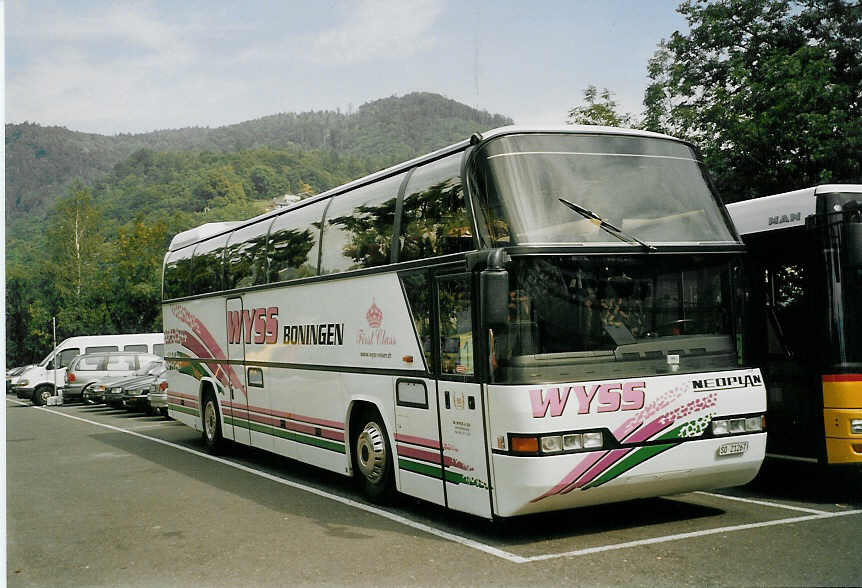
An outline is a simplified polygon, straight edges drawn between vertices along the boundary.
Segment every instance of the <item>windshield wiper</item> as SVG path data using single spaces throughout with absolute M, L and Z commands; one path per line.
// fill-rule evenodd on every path
M 559 197 L 558 200 L 569 208 L 598 226 L 610 234 L 619 239 L 626 242 L 639 244 L 648 251 L 656 251 L 655 247 L 642 241 L 636 237 L 623 231 L 593 212 L 567 200 Z

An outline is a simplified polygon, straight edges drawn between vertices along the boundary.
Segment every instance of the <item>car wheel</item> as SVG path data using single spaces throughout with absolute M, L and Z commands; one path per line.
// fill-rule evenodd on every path
M 47 404 L 48 398 L 53 395 L 53 391 L 51 386 L 45 385 L 41 385 L 34 390 L 32 399 L 32 403 L 37 406 L 42 406 Z
M 222 435 L 218 407 L 215 399 L 210 393 L 206 396 L 203 413 L 203 431 L 202 435 L 208 451 L 213 454 L 219 454 L 223 448 L 224 441 Z
M 367 410 L 358 422 L 360 426 L 355 433 L 353 443 L 353 456 L 354 466 L 361 489 L 368 499 L 376 503 L 382 503 L 391 497 L 394 489 L 393 480 L 393 462 L 391 450 L 386 430 L 382 423 L 382 419 L 376 411 Z

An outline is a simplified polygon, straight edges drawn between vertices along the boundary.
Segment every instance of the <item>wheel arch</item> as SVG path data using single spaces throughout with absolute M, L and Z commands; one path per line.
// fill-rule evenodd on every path
M 221 404 L 216 393 L 216 387 L 211 378 L 205 378 L 207 377 L 201 379 L 199 390 L 198 407 L 199 405 L 199 419 L 202 431 L 204 427 L 204 406 L 207 396 L 210 395 L 213 397 L 218 413 L 219 421 L 223 420 Z
M 387 418 L 387 413 L 379 404 L 377 400 L 366 397 L 357 397 L 352 399 L 348 405 L 346 420 L 345 440 L 347 464 L 349 475 L 356 476 L 353 466 L 353 446 L 355 437 L 362 428 L 361 417 L 367 411 L 375 411 L 381 419 L 386 431 L 393 457 L 397 458 L 395 451 L 394 426 L 393 419 Z

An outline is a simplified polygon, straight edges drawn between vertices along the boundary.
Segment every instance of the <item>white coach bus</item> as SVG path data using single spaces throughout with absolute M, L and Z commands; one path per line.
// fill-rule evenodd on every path
M 632 130 L 571 126 L 548 129 L 509 127 L 497 129 L 248 221 L 199 227 L 175 237 L 164 262 L 164 316 L 170 416 L 197 429 L 214 452 L 225 439 L 270 451 L 357 478 L 369 498 L 382 502 L 394 490 L 454 509 L 491 518 L 747 483 L 757 474 L 765 453 L 765 391 L 759 369 L 740 367 L 736 342 L 739 257 L 743 249 L 693 147 L 671 137 Z

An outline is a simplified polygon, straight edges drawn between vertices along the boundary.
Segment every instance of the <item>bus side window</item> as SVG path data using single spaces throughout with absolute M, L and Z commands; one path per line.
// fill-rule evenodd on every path
M 402 284 L 408 300 L 408 305 L 425 359 L 425 366 L 432 366 L 432 360 L 431 289 L 429 285 L 428 273 L 424 270 L 401 274 Z
M 335 197 L 326 213 L 324 228 L 320 274 L 326 274 L 385 265 L 390 262 L 392 237 L 394 226 L 396 198 L 404 174 L 400 174 L 381 181 L 373 183 Z
M 227 236 L 222 235 L 198 244 L 195 249 L 192 264 L 194 269 L 191 276 L 192 282 L 190 294 L 201 294 L 223 290 L 222 285 L 223 254 Z
M 266 269 L 267 265 L 266 244 L 268 231 L 271 224 L 269 218 L 251 225 L 238 229 L 230 234 L 227 244 L 224 264 L 225 290 L 263 284 L 267 282 Z
M 191 279 L 192 273 L 191 269 L 192 255 L 194 247 L 186 247 L 170 253 L 165 264 L 164 275 L 164 299 L 180 298 L 189 295 L 189 289 L 191 285 Z
M 475 249 L 466 208 L 460 174 L 460 167 L 463 153 L 457 153 L 442 159 L 417 168 L 409 180 L 405 193 L 399 241 L 400 251 L 398 261 L 409 261 Z
M 323 214 L 328 201 L 321 201 L 278 216 L 270 229 L 268 248 L 269 262 L 269 283 L 294 279 L 315 276 L 317 272 L 320 232 Z

